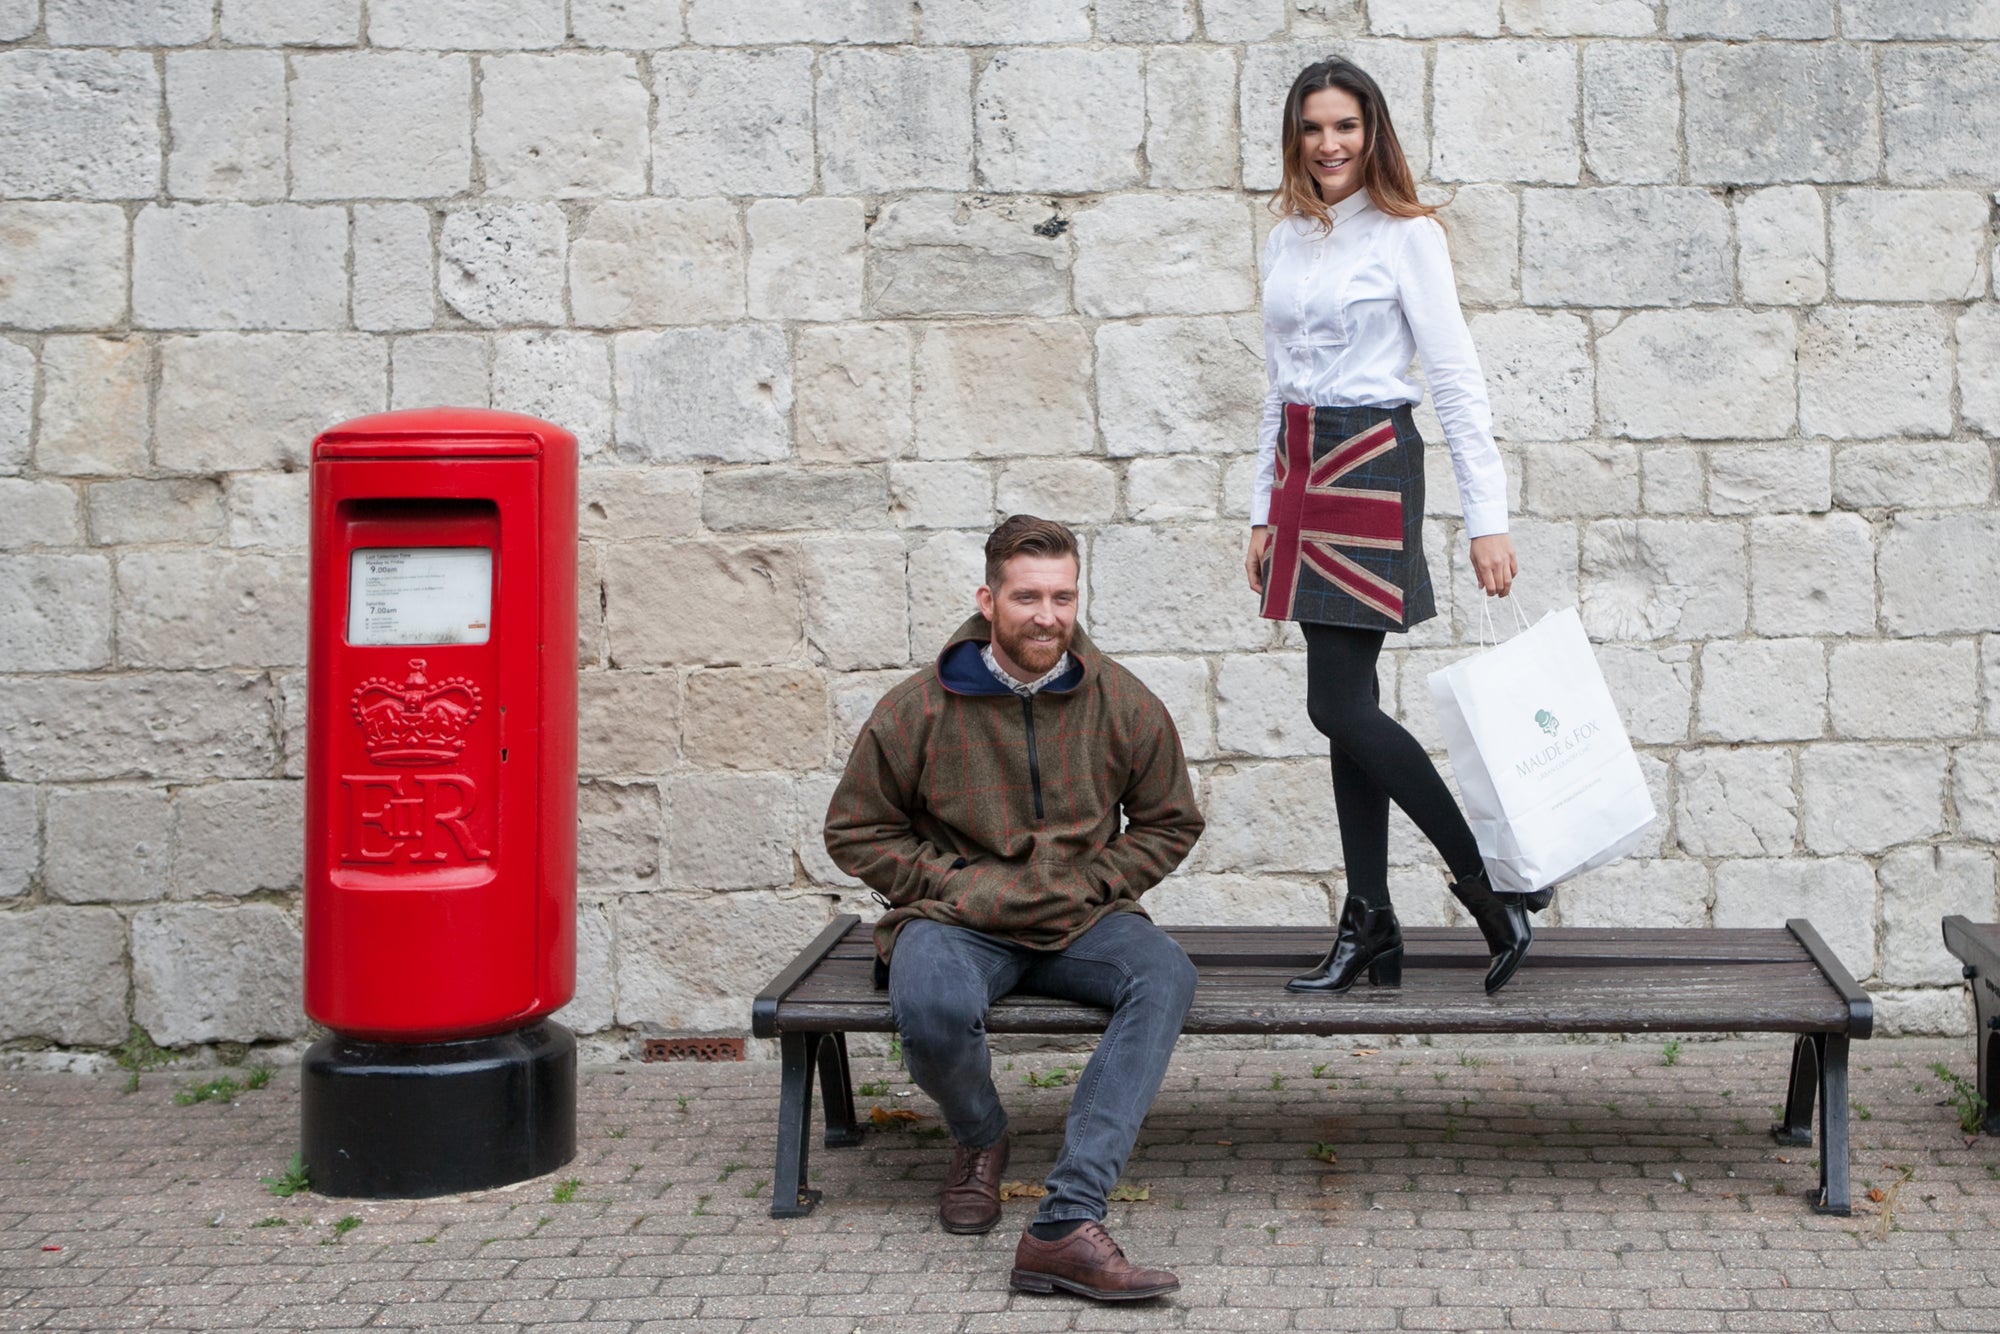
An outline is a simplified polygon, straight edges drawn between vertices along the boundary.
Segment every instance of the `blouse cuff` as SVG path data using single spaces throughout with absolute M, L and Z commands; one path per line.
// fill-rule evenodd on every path
M 1508 530 L 1508 516 L 1505 501 L 1479 504 L 1467 508 L 1464 515 L 1468 539 L 1492 535 L 1505 534 Z

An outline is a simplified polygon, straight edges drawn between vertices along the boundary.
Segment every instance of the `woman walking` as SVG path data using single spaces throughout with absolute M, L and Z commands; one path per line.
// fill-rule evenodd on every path
M 1381 91 L 1369 74 L 1340 58 L 1303 69 L 1290 90 L 1283 112 L 1283 183 L 1271 206 L 1280 216 L 1265 251 L 1263 307 L 1268 376 L 1245 569 L 1266 618 L 1299 621 L 1307 643 L 1308 716 L 1330 742 L 1333 789 L 1349 887 L 1334 946 L 1319 967 L 1287 984 L 1293 990 L 1342 993 L 1365 971 L 1376 985 L 1399 985 L 1403 940 L 1387 886 L 1387 820 L 1392 799 L 1436 846 L 1453 877 L 1451 891 L 1481 930 L 1493 957 L 1484 985 L 1490 994 L 1509 981 L 1533 939 L 1527 902 L 1491 889 L 1472 831 L 1419 742 L 1379 708 L 1376 666 L 1386 633 L 1403 632 L 1436 614 L 1431 579 L 1423 554 L 1424 466 L 1411 410 L 1422 394 L 1409 369 L 1413 353 L 1420 357 L 1452 457 L 1477 581 L 1488 595 L 1505 596 L 1518 569 L 1507 525 L 1505 480 L 1479 363 L 1458 303 L 1443 227 L 1419 199 Z

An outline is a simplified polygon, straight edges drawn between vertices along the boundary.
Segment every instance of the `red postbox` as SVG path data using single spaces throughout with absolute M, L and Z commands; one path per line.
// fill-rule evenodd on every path
M 535 418 L 485 410 L 439 409 L 376 414 L 329 429 L 313 443 L 311 485 L 311 600 L 306 709 L 305 1010 L 334 1033 L 309 1051 L 303 1071 L 304 1153 L 315 1187 L 330 1194 L 414 1196 L 504 1183 L 551 1170 L 574 1155 L 575 1040 L 547 1017 L 572 997 L 575 971 L 576 621 L 576 442 L 566 430 Z

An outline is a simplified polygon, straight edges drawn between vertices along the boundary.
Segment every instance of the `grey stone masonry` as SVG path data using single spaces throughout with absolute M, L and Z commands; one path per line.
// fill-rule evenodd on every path
M 0 970 L 0 1049 L 116 1046 L 137 1026 L 171 1046 L 293 1042 L 309 1032 L 299 997 L 310 439 L 330 423 L 392 407 L 489 406 L 551 417 L 579 436 L 580 982 L 566 1017 L 614 1052 L 638 1029 L 741 1034 L 756 986 L 836 912 L 880 910 L 824 853 L 825 804 L 870 710 L 971 612 L 990 526 L 1022 510 L 1069 521 L 1083 538 L 1083 624 L 1163 698 L 1182 736 L 1209 833 L 1153 900 L 1168 917 L 1329 927 L 1346 888 L 1322 741 L 1306 715 L 1300 635 L 1258 616 L 1241 567 L 1266 392 L 1259 264 L 1279 175 L 1280 102 L 1302 64 L 1337 52 L 1376 76 L 1422 199 L 1439 208 L 1504 463 L 1526 613 L 1577 606 L 1654 795 L 1658 821 L 1632 858 L 1564 886 L 1552 924 L 1769 925 L 1806 912 L 1907 1033 L 1963 1029 L 1935 918 L 2000 913 L 2000 3 L 1995 0 L 211 0 L 0 0 Z M 1440 615 L 1387 643 L 1382 705 L 1443 759 L 1427 675 L 1479 649 L 1483 620 L 1446 440 L 1427 402 L 1426 553 Z M 1395 814 L 1391 883 L 1408 921 L 1457 922 L 1427 841 Z

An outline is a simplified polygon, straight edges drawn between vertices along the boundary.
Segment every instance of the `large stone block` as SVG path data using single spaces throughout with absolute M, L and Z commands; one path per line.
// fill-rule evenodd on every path
M 1702 736 L 1729 742 L 1818 739 L 1825 731 L 1827 680 L 1824 646 L 1818 641 L 1799 638 L 1709 642 L 1702 650 L 1702 682 L 1698 706 L 1697 731 Z
M 470 322 L 486 327 L 526 324 L 563 324 L 563 293 L 569 223 L 560 207 L 551 203 L 483 205 L 446 214 L 438 240 L 438 287 L 445 302 Z
M 715 773 L 677 776 L 668 786 L 668 885 L 684 888 L 730 889 L 783 887 L 792 884 L 796 796 L 791 779 L 777 773 Z
M 427 328 L 436 321 L 436 267 L 433 259 L 430 210 L 414 203 L 354 207 L 352 300 L 355 326 L 372 332 Z
M 1641 455 L 1642 495 L 1646 511 L 1653 514 L 1690 514 L 1704 511 L 1702 451 L 1691 447 L 1662 447 L 1644 450 Z
M 1031 459 L 1013 462 L 1001 469 L 996 486 L 996 507 L 1003 513 L 1025 513 L 1052 517 L 1072 526 L 1109 521 L 1116 512 L 1118 480 L 1110 465 L 1091 459 Z
M 1435 122 L 1430 173 L 1440 180 L 1524 181 L 1575 184 L 1579 179 L 1576 53 L 1569 45 L 1543 42 L 1503 41 L 1478 43 L 1445 43 L 1438 48 L 1433 84 Z
M 994 487 L 990 470 L 982 464 L 949 462 L 892 463 L 889 468 L 890 508 L 899 526 L 907 528 L 983 528 L 994 523 Z
M 1837 192 L 1832 203 L 1832 270 L 1835 295 L 1848 300 L 1930 302 L 1975 300 L 1986 288 L 1989 200 L 1969 191 L 1860 189 Z
M 1625 184 L 1660 183 L 1678 180 L 1680 103 L 1678 78 L 1671 47 L 1653 44 L 1593 43 L 1583 48 L 1582 116 L 1585 160 L 1598 182 Z
M 1753 184 L 1866 180 L 1879 171 L 1881 121 L 1870 52 L 1858 46 L 1756 42 L 1740 45 L 1701 45 L 1688 49 L 1680 61 L 1686 100 L 1685 130 L 1690 175 L 1696 183 Z M 1789 90 L 1788 96 L 1770 96 L 1775 87 Z
M 307 1027 L 302 1007 L 302 936 L 297 922 L 280 908 L 262 903 L 228 907 L 203 904 L 176 904 L 146 908 L 133 916 L 131 930 L 134 1018 L 163 1047 L 202 1042 L 290 1039 L 304 1036 Z
M 676 766 L 680 723 L 680 682 L 676 672 L 584 671 L 578 677 L 579 773 L 593 777 L 609 775 L 658 775 Z
M 389 52 L 296 56 L 291 62 L 290 105 L 292 192 L 295 198 L 425 198 L 457 195 L 471 182 L 471 65 L 466 55 Z
M 623 328 L 669 324 L 712 324 L 742 317 L 745 309 L 745 260 L 742 233 L 736 209 L 727 200 L 612 200 L 593 209 L 569 250 L 571 307 L 577 323 L 597 327 Z
M 1834 12 L 1835 0 L 1667 0 L 1667 34 L 1673 37 L 1707 37 L 1731 39 L 1777 38 L 1800 39 L 1828 38 L 1835 35 Z
M 754 318 L 828 321 L 860 317 L 864 306 L 865 212 L 861 200 L 820 198 L 805 200 L 765 199 L 751 203 L 746 216 L 751 251 L 748 278 L 749 311 Z
M 1903 848 L 1884 857 L 1879 873 L 1882 890 L 1882 981 L 1893 984 L 1958 986 L 1962 978 L 1960 961 L 1945 949 L 1938 924 L 1944 916 L 1959 913 L 1981 922 L 1991 921 L 1995 913 L 1995 871 L 1993 855 L 1988 850 L 1947 846 Z
M 1256 598 L 1243 583 L 1241 531 L 1235 527 L 1167 528 L 1120 526 L 1102 529 L 1093 542 L 1085 574 L 1090 588 L 1090 630 L 1102 648 L 1113 651 L 1215 652 L 1263 647 L 1270 641 L 1270 626 L 1257 613 Z
M 399 409 L 429 406 L 485 407 L 491 403 L 491 378 L 492 344 L 485 336 L 468 333 L 418 334 L 397 339 L 391 347 L 391 407 Z
M 795 658 L 802 633 L 802 583 L 796 547 L 776 544 L 741 546 L 694 542 L 656 544 L 634 542 L 615 545 L 603 552 L 607 631 L 615 665 L 770 664 Z
M 1787 511 L 1825 512 L 1831 505 L 1831 449 L 1823 445 L 1718 447 L 1709 455 L 1709 509 L 1715 514 L 1766 514 Z
M 309 533 L 309 474 L 303 473 L 243 474 L 232 479 L 228 499 L 227 540 L 230 547 L 271 547 L 301 550 L 307 546 Z
M 658 108 L 653 157 L 653 191 L 658 194 L 692 196 L 751 195 L 801 195 L 812 191 L 814 174 L 812 52 L 802 49 L 730 51 L 664 51 L 653 57 Z
M 0 203 L 0 325 L 24 329 L 54 329 L 105 326 L 117 323 L 124 315 L 127 262 L 125 214 L 116 204 Z
M 1107 452 L 1113 456 L 1206 453 L 1233 454 L 1254 447 L 1263 405 L 1263 349 L 1260 319 L 1252 314 L 1224 317 L 1172 318 L 1100 325 L 1096 335 L 1098 417 Z
M 826 924 L 827 912 L 822 894 L 657 894 L 626 898 L 619 908 L 617 1020 L 621 1025 L 653 1024 L 669 1032 L 742 1034 L 749 1000 L 768 979 L 775 964 L 803 949 Z
M 1659 30 L 1654 5 L 1647 0 L 1503 0 L 1502 10 L 1508 29 L 1514 33 L 1555 36 L 1650 36 Z
M 1586 527 L 1581 546 L 1582 617 L 1593 637 L 1607 639 L 1700 639 L 1740 633 L 1745 624 L 1747 568 L 1742 530 L 1731 524 L 1646 519 L 1597 521 Z
M 2000 8 L 1990 0 L 1943 0 L 1937 3 L 1910 5 L 1888 0 L 1843 0 L 1844 31 L 1848 37 L 1873 40 L 2000 39 Z
M 1807 918 L 1854 977 L 1865 980 L 1875 973 L 1876 879 L 1866 862 L 1856 857 L 1824 859 L 1726 861 L 1715 867 L 1714 925 L 1719 928 L 1782 928 L 1791 917 Z
M 833 733 L 830 753 L 837 764 L 844 765 L 860 731 L 885 693 L 910 675 L 905 669 L 889 671 L 847 673 L 831 678 L 829 684 L 829 711 Z M 825 809 L 824 800 L 830 793 L 811 786 L 815 780 L 811 776 L 801 779 L 802 818 L 816 829 Z M 930 645 L 929 654 L 934 660 L 942 642 Z M 826 855 L 822 846 L 818 855 L 822 863 Z
M 36 356 L 29 348 L 10 339 L 0 339 L 0 475 L 18 474 L 28 463 L 33 424 L 36 371 Z M 45 346 L 57 344 L 59 340 L 47 340 Z
M 1233 655 L 1223 658 L 1215 686 L 1216 740 L 1221 753 L 1269 757 L 1283 757 L 1324 754 L 1327 748 L 1326 738 L 1314 727 L 1306 709 L 1307 687 L 1305 655 L 1297 653 L 1270 653 L 1251 655 Z
M 1469 325 L 1490 390 L 1495 434 L 1504 439 L 1553 440 L 1580 439 L 1592 434 L 1596 419 L 1595 388 L 1587 329 L 1582 319 L 1571 314 L 1510 310 L 1472 315 Z
M 576 977 L 574 998 L 550 1017 L 579 1034 L 600 1032 L 615 1023 L 615 918 L 618 902 L 615 898 L 580 897 L 576 913 Z
M 302 783 L 253 780 L 183 788 L 177 793 L 172 881 L 176 897 L 241 896 L 263 891 L 291 891 L 300 888 L 305 840 Z
M 1254 41 L 1283 33 L 1286 21 L 1286 7 L 1282 0 L 1200 0 L 1204 32 L 1210 41 L 1221 42 Z
M 1877 985 L 1870 987 L 1869 994 L 1874 1003 L 1875 1021 L 1874 1035 L 1882 1037 L 1922 1036 L 1965 1038 L 1971 1030 L 1973 1016 L 1970 1012 L 1969 997 L 1959 988 L 1944 989 L 1928 988 L 1911 989 L 1889 988 Z
M 166 898 L 169 892 L 173 813 L 167 789 L 152 787 L 96 786 L 77 789 L 56 789 L 49 792 L 43 885 L 49 900 L 72 903 L 141 902 Z
M 34 457 L 42 472 L 76 475 L 117 475 L 145 471 L 148 461 L 152 348 L 147 340 L 86 337 L 52 337 L 43 341 L 41 422 Z M 28 433 L 27 409 L 33 389 L 33 357 L 13 351 L 15 344 L 0 344 L 0 363 L 25 365 L 26 378 L 21 387 L 19 434 L 24 456 Z M 0 426 L 0 441 L 8 428 Z
M 369 18 L 369 41 L 376 46 L 456 50 L 465 49 L 481 50 L 554 47 L 562 44 L 566 34 L 565 0 L 372 0 Z
M 1065 321 L 924 326 L 919 335 L 915 355 L 915 430 L 917 455 L 927 459 L 1086 453 L 1096 443 L 1090 399 L 1091 348 L 1083 326 Z
M 654 784 L 594 782 L 581 785 L 578 792 L 578 883 L 585 888 L 651 889 L 657 885 L 661 864 L 662 822 L 660 791 Z
M 579 478 L 579 520 L 581 537 L 617 542 L 639 539 L 693 536 L 700 528 L 700 474 L 691 468 L 648 468 L 644 469 L 585 469 Z
M 867 234 L 870 265 L 870 309 L 880 315 L 1060 315 L 1068 310 L 1070 247 L 1047 201 L 1029 198 L 959 198 L 937 195 L 921 195 L 885 203 Z
M 1521 512 L 1547 518 L 1588 517 L 1631 514 L 1639 509 L 1641 475 L 1637 449 L 1628 445 L 1591 443 L 1554 443 L 1519 445 L 1522 473 Z
M 481 62 L 481 110 L 475 130 L 475 146 L 489 194 L 538 199 L 640 194 L 645 191 L 649 148 L 647 127 L 650 95 L 631 56 L 572 52 L 560 54 L 489 57 Z
M 1955 326 L 1962 419 L 1967 427 L 1990 437 L 2000 436 L 2000 308 L 1980 304 L 1969 309 L 1957 319 Z M 1977 491 L 1959 493 L 1966 499 L 1986 494 L 1983 488 Z
M 1122 655 L 1116 660 L 1135 675 L 1162 703 L 1174 722 L 1186 756 L 1190 761 L 1212 758 L 1216 752 L 1212 718 L 1209 666 L 1199 657 Z
M 1853 738 L 1959 738 L 1976 732 L 1978 723 L 1978 658 L 1973 641 L 1946 642 L 1911 640 L 1837 644 L 1832 648 L 1829 673 L 1831 712 L 1836 734 Z
M 983 184 L 996 190 L 1074 194 L 1132 186 L 1140 180 L 1139 156 L 1146 134 L 1146 96 L 1139 52 L 1131 49 L 1068 49 L 1056 50 L 1015 49 L 997 53 L 988 62 L 978 82 L 973 108 L 978 173 Z
M 833 467 L 804 469 L 770 466 L 714 472 L 705 481 L 701 510 L 708 529 L 717 532 L 883 527 L 888 522 L 886 484 L 880 468 Z
M 1523 297 L 1532 304 L 1624 307 L 1728 302 L 1732 295 L 1731 234 L 1728 206 L 1706 190 L 1677 187 L 1528 191 L 1524 198 Z M 1616 248 L 1601 244 L 1606 235 L 1621 238 Z
M 1149 184 L 1156 188 L 1181 189 L 1227 188 L 1235 180 L 1239 148 L 1235 125 L 1236 59 L 1229 51 L 1167 46 L 1149 52 L 1146 69 L 1146 154 Z M 1149 9 L 1157 13 L 1171 13 L 1171 6 L 1146 4 L 1144 0 L 1125 0 L 1134 10 Z M 1099 29 L 1108 25 L 1100 4 Z
M 1797 338 L 1792 318 L 1784 313 L 1735 310 L 1641 311 L 1598 337 L 1598 401 L 1605 429 L 1627 438 L 1757 439 L 1789 436 L 1797 419 L 1795 381 Z
M 224 0 L 219 26 L 224 41 L 245 45 L 280 46 L 339 46 L 356 44 L 360 36 L 361 0 L 323 0 L 304 6 L 292 0 Z
M 1821 855 L 1840 852 L 1879 853 L 1895 845 L 1929 839 L 1944 831 L 1943 805 L 1948 754 L 1944 747 L 1916 747 L 1858 744 L 1822 744 L 1803 748 L 1801 759 L 1805 843 L 1810 850 Z
M 2000 55 L 1987 43 L 1969 47 L 1887 47 L 1881 57 L 1887 180 L 1905 184 L 1959 183 L 1986 191 L 2000 175 Z
M 155 432 L 155 460 L 165 470 L 201 473 L 298 466 L 306 461 L 311 440 L 319 429 L 386 406 L 386 349 L 380 340 L 361 334 L 259 334 L 213 333 L 163 340 Z
M 1842 438 L 1876 438 L 1901 435 L 1942 436 L 1951 431 L 1951 372 L 1943 314 L 1927 308 L 1819 307 L 1805 317 L 1799 348 L 1800 429 L 1804 434 Z
M 0 1034 L 8 1038 L 36 1038 L 62 1043 L 110 1046 L 128 1037 L 126 1003 L 130 988 L 126 971 L 126 927 L 118 913 L 108 908 L 35 907 L 8 914 L 6 931 L 0 931 L 0 970 L 10 981 L 0 992 Z
M 27 894 L 40 865 L 42 852 L 41 821 L 38 808 L 38 791 L 33 785 L 18 783 L 0 783 L 0 899 L 17 898 Z
M 1937 508 L 1957 505 L 1991 493 L 1993 481 L 1993 455 L 1984 443 L 1937 441 L 1896 442 L 1849 445 L 1834 454 L 1833 498 L 1845 508 L 1894 507 Z M 1964 320 L 1959 338 L 1961 370 L 1965 363 Z
M 617 402 L 617 455 L 626 462 L 671 461 L 761 462 L 783 460 L 789 452 L 788 420 L 793 402 L 789 350 L 782 330 L 766 324 L 620 334 L 613 345 Z
M 1382 35 L 1422 38 L 1460 36 L 1497 37 L 1500 33 L 1500 0 L 1407 0 L 1392 6 L 1378 6 L 1368 15 L 1372 32 Z
M 44 24 L 50 43 L 59 46 L 170 46 L 200 43 L 210 37 L 214 24 L 214 5 L 207 0 L 46 0 Z
M 611 352 L 604 338 L 560 329 L 506 334 L 494 341 L 491 405 L 497 409 L 523 413 L 556 422 L 576 435 L 580 454 L 587 459 L 607 449 L 613 437 Z
M 1753 304 L 1800 305 L 1816 303 L 1826 295 L 1828 256 L 1824 207 L 1818 191 L 1806 186 L 1781 186 L 1742 193 L 1735 201 L 1739 285 L 1744 300 Z
M 1080 312 L 1099 317 L 1223 313 L 1250 309 L 1256 302 L 1256 276 L 1251 221 L 1245 202 L 1238 196 L 1160 196 L 1134 194 L 1116 196 L 1076 215 L 1075 302 Z
M 1204 871 L 1277 871 L 1322 875 L 1342 864 L 1325 758 L 1222 766 L 1211 771 L 1205 810 L 1208 826 L 1192 860 Z
M 984 533 L 942 532 L 910 549 L 908 565 L 910 660 L 917 663 L 933 662 L 952 633 L 977 612 L 975 590 L 985 584 Z M 1097 628 L 1081 617 L 1095 638 Z
M 1453 271 L 1461 301 L 1470 305 L 1512 305 L 1520 299 L 1519 244 L 1519 198 L 1509 187 L 1493 184 L 1468 184 L 1459 186 L 1442 210 L 1442 219 L 1447 225 Z
M 806 578 L 806 631 L 808 640 L 828 668 L 839 671 L 894 666 L 908 662 L 906 551 L 899 537 L 845 536 L 807 541 L 802 545 Z
M 214 673 L 149 673 L 83 678 L 40 677 L 15 679 L 0 695 L 0 749 L 13 780 L 63 782 L 156 777 L 180 780 L 264 776 L 276 763 L 268 688 L 262 674 Z
M 827 706 L 824 682 L 817 673 L 792 667 L 699 670 L 688 675 L 683 730 L 684 755 L 690 763 L 704 767 L 755 770 L 799 770 L 823 767 L 827 759 Z
M 21 672 L 87 670 L 111 665 L 111 583 L 109 563 L 104 556 L 71 554 L 0 554 L 0 671 Z
M 800 460 L 819 462 L 864 462 L 896 457 L 907 449 L 913 436 L 913 378 L 911 337 L 905 325 L 883 324 L 800 330 L 795 337 L 796 447 Z
M 1137 523 L 1163 522 L 1181 519 L 1212 520 L 1218 516 L 1217 498 L 1221 476 L 1221 465 L 1215 461 L 1182 455 L 1167 458 L 1134 460 L 1127 469 L 1125 492 L 1126 517 Z
M 171 53 L 166 59 L 165 91 L 172 142 L 167 161 L 168 193 L 181 199 L 275 199 L 284 197 L 286 184 L 285 64 L 281 52 L 203 50 Z
M 1318 928 L 1323 935 L 1333 922 L 1327 885 L 1321 882 L 1294 878 L 1268 878 L 1263 876 L 1175 874 L 1144 895 L 1146 913 L 1163 926 L 1211 926 L 1219 922 L 1248 926 L 1286 926 Z
M 89 488 L 91 541 L 97 545 L 176 542 L 210 543 L 223 533 L 225 525 L 222 485 L 209 477 L 159 480 L 141 479 L 96 483 Z
M 1626 859 L 1561 886 L 1559 903 L 1563 927 L 1698 929 L 1707 925 L 1709 873 L 1701 863 L 1683 860 Z
M 928 43 L 955 45 L 1002 45 L 1020 43 L 1088 42 L 1092 34 L 1092 0 L 1022 0 L 1004 7 L 996 7 L 979 0 L 929 0 L 922 8 L 922 40 Z
M 1799 836 L 1799 806 L 1792 755 L 1784 749 L 1739 749 L 1733 746 L 1684 751 L 1675 760 L 1677 798 L 1674 810 L 1674 827 L 1680 849 L 1694 857 L 1783 857 L 1792 855 Z
M 1959 820 L 1959 830 L 1964 837 L 1989 842 L 2000 842 L 2000 742 L 1987 741 L 1957 746 L 1953 754 L 1951 777 L 1953 800 Z
M 1245 48 L 1239 96 L 1239 131 L 1241 138 L 1242 184 L 1248 190 L 1273 190 L 1281 183 L 1279 158 L 1284 100 L 1298 73 L 1307 65 L 1336 54 L 1356 62 L 1376 79 L 1391 109 L 1398 138 L 1415 175 L 1422 177 L 1432 159 L 1430 125 L 1425 113 L 1431 102 L 1425 47 L 1420 43 L 1380 39 L 1342 40 L 1301 40 L 1253 45 Z M 1277 0 L 1229 0 L 1232 10 L 1257 10 L 1254 22 L 1229 25 L 1238 35 L 1219 39 L 1213 3 L 1204 6 L 1210 40 L 1253 41 L 1283 29 L 1285 5 Z M 1257 32 L 1267 19 L 1276 21 L 1273 28 Z
M 681 8 L 674 0 L 570 0 L 570 18 L 572 34 L 582 45 L 632 49 L 664 48 L 679 45 L 684 36 Z
M 1856 514 L 1836 513 L 1819 516 L 1768 516 L 1751 521 L 1751 577 L 1755 587 L 1755 628 L 1759 634 L 1867 634 L 1875 629 L 1875 599 L 1873 533 L 1867 521 Z
M 81 544 L 82 529 L 79 520 L 78 491 L 71 486 L 57 481 L 33 481 L 17 477 L 0 477 L 0 513 L 7 515 L 7 526 L 0 533 L 0 550 L 48 546 L 75 546 Z
M 687 20 L 689 35 L 697 43 L 732 46 L 779 42 L 809 42 L 829 44 L 866 44 L 908 41 L 912 36 L 913 10 L 900 0 L 778 0 L 754 6 L 744 6 L 736 0 L 689 0 Z
M 2000 514 L 1985 510 L 1957 513 L 1894 515 L 1882 540 L 1878 568 L 1881 583 L 1883 625 L 1893 635 L 1988 632 L 2000 625 Z
M 162 89 L 152 54 L 144 52 L 19 49 L 0 53 L 0 197 L 76 197 L 120 199 L 152 197 L 160 182 Z
M 1689 735 L 1693 697 L 1693 649 L 1680 644 L 1663 648 L 1604 644 L 1595 646 L 1596 658 L 1631 740 L 1640 744 L 1681 742 Z
M 816 88 L 816 130 L 822 188 L 829 193 L 874 194 L 926 189 L 964 189 L 972 184 L 971 58 L 962 50 L 896 51 L 845 49 L 829 52 L 820 58 Z
M 1097 34 L 1101 40 L 1119 42 L 1183 42 L 1194 35 L 1196 27 L 1196 0 L 1096 0 L 1095 15 Z
M 340 325 L 347 312 L 348 219 L 343 209 L 287 205 L 214 205 L 148 206 L 138 214 L 133 236 L 133 302 L 135 323 L 156 328 L 314 329 Z
M 307 563 L 303 555 L 168 549 L 126 551 L 118 568 L 119 658 L 127 666 L 181 668 L 248 667 L 303 663 L 306 644 Z

